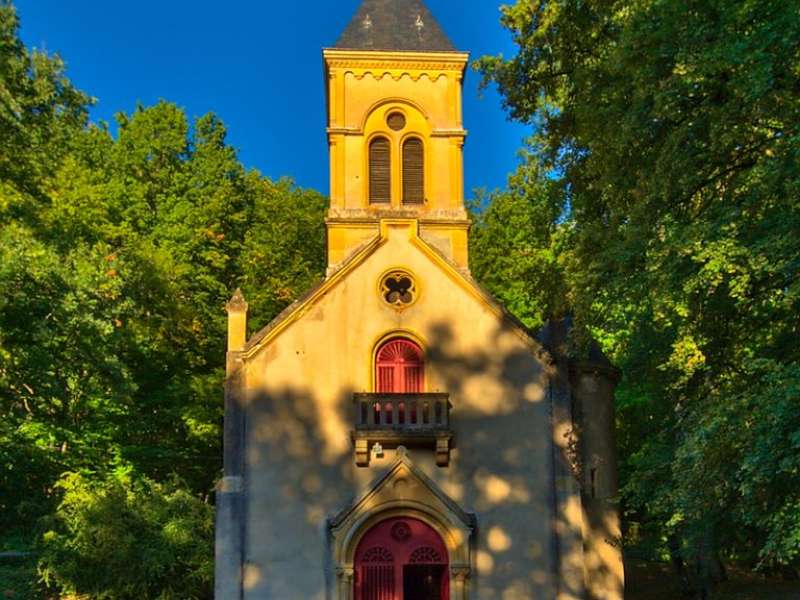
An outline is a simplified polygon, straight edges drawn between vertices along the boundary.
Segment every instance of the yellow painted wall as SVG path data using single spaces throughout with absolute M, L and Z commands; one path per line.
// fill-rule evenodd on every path
M 463 268 L 467 268 L 466 231 L 468 224 L 464 203 L 462 151 L 466 132 L 463 128 L 461 102 L 462 81 L 468 55 L 461 53 L 409 53 L 326 50 L 324 54 L 328 79 L 328 128 L 330 160 L 329 266 L 334 267 L 368 237 L 365 228 L 375 235 L 379 218 L 400 215 L 419 219 L 423 233 L 433 228 L 447 256 Z M 425 203 L 421 206 L 402 205 L 401 145 L 409 136 L 422 139 L 425 153 Z M 368 143 L 378 135 L 388 138 L 391 144 L 392 178 L 392 201 L 390 206 L 369 204 Z M 406 128 L 396 132 L 388 127 L 385 117 L 392 112 L 401 112 L 406 118 Z
M 445 265 L 416 234 L 416 221 L 383 222 L 384 240 L 367 249 L 358 265 L 334 276 L 338 281 L 246 352 L 246 379 L 248 391 L 248 588 L 245 598 L 324 598 L 325 586 L 323 565 L 325 518 L 344 506 L 395 458 L 392 450 L 366 468 L 355 467 L 350 433 L 353 427 L 352 393 L 372 390 L 372 357 L 377 342 L 392 332 L 405 332 L 422 342 L 427 356 L 426 391 L 450 392 L 455 443 L 449 468 L 435 467 L 432 449 L 411 450 L 411 458 L 461 506 L 480 513 L 471 598 L 506 599 L 555 598 L 553 583 L 555 519 L 552 498 L 552 436 L 547 391 L 547 368 L 535 345 L 454 270 Z M 401 313 L 385 303 L 378 292 L 380 276 L 393 267 L 413 273 L 420 294 L 416 302 Z

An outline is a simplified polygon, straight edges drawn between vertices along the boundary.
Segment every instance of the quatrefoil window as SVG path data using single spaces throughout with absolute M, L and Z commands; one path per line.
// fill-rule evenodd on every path
M 385 301 L 396 308 L 403 308 L 413 303 L 416 298 L 416 289 L 413 277 L 404 271 L 394 271 L 384 276 L 381 283 L 381 293 Z

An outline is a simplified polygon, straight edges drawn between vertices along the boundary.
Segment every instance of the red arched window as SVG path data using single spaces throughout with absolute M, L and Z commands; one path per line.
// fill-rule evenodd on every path
M 442 600 L 449 599 L 448 553 L 443 540 L 435 530 L 422 521 L 412 518 L 391 518 L 378 523 L 363 536 L 356 549 L 355 564 L 354 598 L 358 600 L 404 600 L 409 599 Z
M 424 391 L 424 366 L 423 353 L 419 346 L 407 339 L 392 339 L 384 344 L 378 351 L 376 359 L 376 393 L 420 393 Z

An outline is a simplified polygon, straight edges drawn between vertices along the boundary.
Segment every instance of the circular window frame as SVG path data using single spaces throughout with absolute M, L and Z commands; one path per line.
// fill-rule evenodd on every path
M 416 303 L 420 295 L 420 288 L 418 278 L 409 270 L 405 268 L 400 267 L 390 269 L 381 274 L 377 286 L 379 298 L 383 304 L 397 311 L 402 311 L 410 307 Z M 404 278 L 408 279 L 411 285 L 407 288 L 407 292 L 412 296 L 409 300 L 405 301 L 401 298 L 393 301 L 388 298 L 389 294 L 395 290 L 387 283 L 390 279 L 398 283 Z
M 386 126 L 392 131 L 396 133 L 399 133 L 403 131 L 407 128 L 408 124 L 407 116 L 401 111 L 393 108 L 387 112 L 385 119 Z M 400 126 L 398 127 L 393 126 L 391 122 L 393 117 L 398 117 L 400 120 Z

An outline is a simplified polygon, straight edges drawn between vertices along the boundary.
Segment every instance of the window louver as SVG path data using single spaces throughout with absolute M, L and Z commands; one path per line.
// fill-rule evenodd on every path
M 403 146 L 403 204 L 419 204 L 424 202 L 424 154 L 422 141 L 418 139 L 413 138 L 406 141 Z
M 395 339 L 384 345 L 378 352 L 376 363 L 377 380 L 376 385 L 376 391 L 380 393 L 422 393 L 424 389 L 424 361 L 422 351 L 418 346 L 409 340 L 401 339 Z
M 385 138 L 377 138 L 370 143 L 369 152 L 369 194 L 371 203 L 389 203 L 391 200 L 391 169 L 390 146 L 389 141 Z

